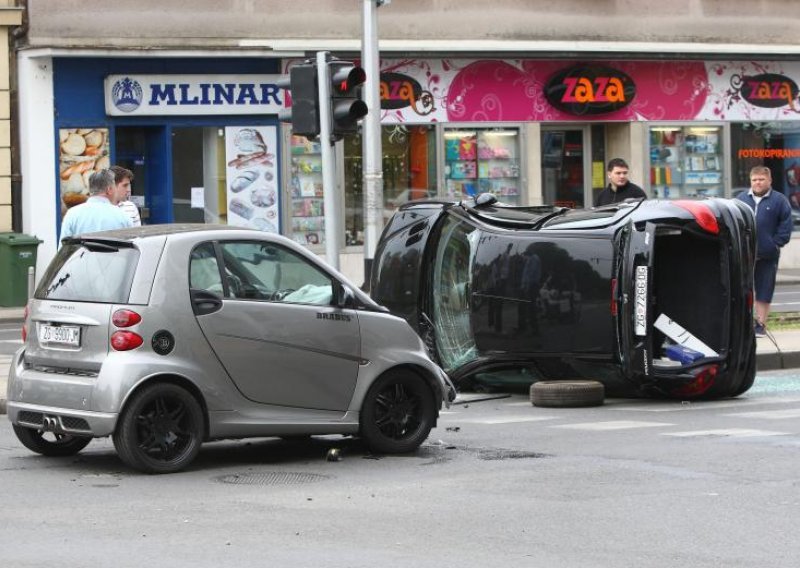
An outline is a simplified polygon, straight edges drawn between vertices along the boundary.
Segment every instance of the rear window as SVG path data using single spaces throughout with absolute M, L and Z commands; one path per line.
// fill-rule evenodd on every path
M 109 303 L 127 303 L 135 270 L 139 257 L 139 252 L 136 248 L 122 247 L 118 248 L 106 246 L 90 249 L 81 244 L 66 244 L 59 251 L 45 273 L 35 293 L 35 299 L 41 299 Z

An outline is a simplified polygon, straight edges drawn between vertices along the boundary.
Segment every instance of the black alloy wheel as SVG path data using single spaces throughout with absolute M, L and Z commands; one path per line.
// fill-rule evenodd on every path
M 361 435 L 371 450 L 380 453 L 404 453 L 413 451 L 426 439 L 435 422 L 435 408 L 432 390 L 420 376 L 410 370 L 393 370 L 380 377 L 371 387 L 364 400 L 361 415 Z
M 17 437 L 24 446 L 32 451 L 48 457 L 65 457 L 77 454 L 91 442 L 92 438 L 60 433 L 46 433 L 37 429 L 14 425 L 13 429 Z
M 158 383 L 146 387 L 135 394 L 121 415 L 113 439 L 117 451 L 123 461 L 131 467 L 147 473 L 171 473 L 179 471 L 189 465 L 197 455 L 203 440 L 204 420 L 202 409 L 196 399 L 182 387 L 167 383 Z

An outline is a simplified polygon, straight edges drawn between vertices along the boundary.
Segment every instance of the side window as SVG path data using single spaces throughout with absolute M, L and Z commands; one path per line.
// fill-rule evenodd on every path
M 190 258 L 190 288 L 205 290 L 221 295 L 223 294 L 223 286 L 218 265 L 213 243 L 207 242 L 199 245 L 193 249 Z
M 333 289 L 331 278 L 304 258 L 280 246 L 268 243 L 254 242 L 221 242 L 230 296 L 241 299 L 251 299 L 277 302 L 322 305 L 331 305 Z

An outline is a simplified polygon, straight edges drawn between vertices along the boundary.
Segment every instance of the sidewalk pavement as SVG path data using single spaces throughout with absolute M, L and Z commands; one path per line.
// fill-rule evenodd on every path
M 761 338 L 757 339 L 757 367 L 760 371 L 783 369 L 800 368 L 800 329 L 770 332 L 770 337 Z M 11 356 L 0 354 L 0 414 L 5 414 L 6 406 L 6 392 L 7 380 Z M 21 323 L 23 316 L 24 308 L 6 308 L 0 307 L 0 323 Z M 783 284 L 790 278 L 800 283 L 800 269 L 793 275 L 784 276 Z

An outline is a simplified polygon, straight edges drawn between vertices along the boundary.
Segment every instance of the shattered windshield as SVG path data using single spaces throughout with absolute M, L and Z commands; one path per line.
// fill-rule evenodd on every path
M 436 345 L 441 365 L 446 371 L 450 371 L 477 357 L 477 351 L 470 324 L 469 291 L 470 276 L 480 233 L 476 228 L 451 216 L 443 227 L 434 262 L 433 287 L 433 303 Z

